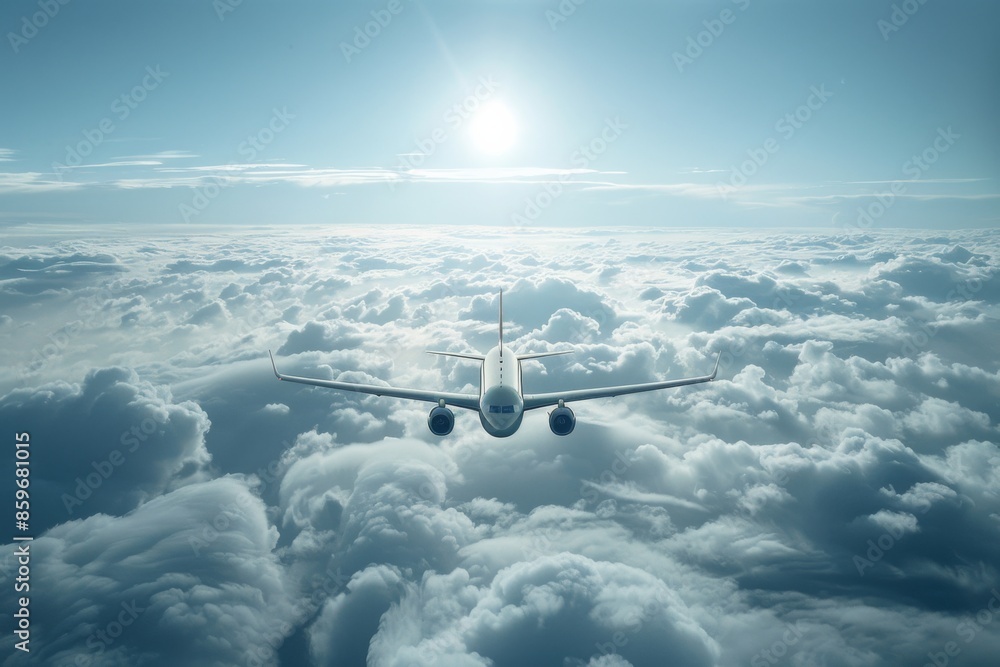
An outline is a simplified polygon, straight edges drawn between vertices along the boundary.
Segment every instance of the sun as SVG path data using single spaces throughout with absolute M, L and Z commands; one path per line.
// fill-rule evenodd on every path
M 473 145 L 480 151 L 484 153 L 494 155 L 506 152 L 513 146 L 517 135 L 517 124 L 513 114 L 502 102 L 494 100 L 486 103 L 477 110 L 470 121 L 468 132 Z

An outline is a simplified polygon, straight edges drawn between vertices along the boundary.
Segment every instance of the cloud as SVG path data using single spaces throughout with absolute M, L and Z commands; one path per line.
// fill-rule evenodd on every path
M 0 372 L 0 419 L 31 433 L 36 625 L 46 661 L 62 664 L 97 652 L 89 638 L 135 605 L 144 609 L 100 657 L 110 664 L 266 664 L 645 665 L 671 658 L 692 665 L 794 664 L 922 664 L 954 641 L 967 664 L 988 664 L 1000 650 L 1000 625 L 976 620 L 1000 585 L 1000 448 L 1000 369 L 996 364 L 997 241 L 990 233 L 741 234 L 735 237 L 622 230 L 430 230 L 391 227 L 206 234 L 187 241 L 159 235 L 61 239 L 44 247 L 14 235 L 0 256 L 0 337 L 15 365 Z M 288 373 L 474 393 L 479 383 L 477 364 L 423 354 L 426 349 L 484 352 L 496 343 L 498 290 L 504 289 L 505 340 L 518 351 L 573 350 L 570 355 L 523 364 L 526 392 L 704 374 L 722 352 L 718 380 L 704 386 L 574 404 L 579 424 L 570 438 L 551 434 L 544 411 L 529 412 L 517 434 L 501 441 L 484 434 L 474 413 L 457 412 L 454 433 L 438 439 L 425 426 L 430 405 L 276 382 L 266 352 Z M 0 549 L 0 605 L 13 609 L 14 545 Z M 68 513 L 61 496 L 76 497 L 89 493 Z M 290 170 L 256 165 L 244 173 Z M 134 452 L 121 440 L 142 437 Z
M 82 187 L 82 183 L 68 181 L 57 178 L 52 174 L 37 172 L 0 172 L 0 195 L 5 194 L 46 193 L 58 191 L 76 189 Z
M 153 499 L 124 518 L 100 514 L 58 525 L 32 543 L 32 629 L 31 660 L 51 664 L 185 664 L 198 665 L 243 664 L 256 655 L 263 665 L 274 652 L 268 642 L 277 629 L 295 617 L 295 601 L 289 594 L 281 567 L 272 552 L 278 533 L 268 523 L 263 504 L 242 481 L 228 477 L 185 487 Z M 11 633 L 1 639 L 8 664 L 23 664 Z
M 163 166 L 163 160 L 192 159 L 199 156 L 181 151 L 164 151 L 158 153 L 128 156 L 109 162 L 81 165 L 74 168 L 75 181 L 56 182 L 67 187 L 111 187 L 125 190 L 182 188 L 198 188 L 224 181 L 228 187 L 239 184 L 260 186 L 265 185 L 288 184 L 304 187 L 342 187 L 355 185 L 417 183 L 551 184 L 599 187 L 606 183 L 593 178 L 621 175 L 621 172 L 574 168 L 569 169 L 531 166 L 495 168 L 421 168 L 401 169 L 375 166 L 366 168 L 340 168 L 283 162 L 208 164 L 185 166 Z M 17 188 L 16 180 L 32 180 L 42 174 L 8 174 L 7 192 L 34 191 L 42 189 L 45 183 L 39 182 Z M 119 168 L 113 177 L 101 178 L 86 173 L 89 168 Z M 0 194 L 4 184 L 0 179 Z
M 204 478 L 210 459 L 203 440 L 210 423 L 198 405 L 190 402 L 174 404 L 168 391 L 143 381 L 132 370 L 116 367 L 91 371 L 80 385 L 57 383 L 13 391 L 0 399 L 0 416 L 33 424 L 32 437 L 60 453 L 34 474 L 32 483 L 37 487 L 35 527 L 42 530 L 57 523 L 98 513 L 122 514 L 176 486 Z M 12 467 L 4 464 L 4 471 L 13 474 Z
M 164 150 L 155 153 L 125 156 L 114 158 L 121 160 L 147 160 L 192 159 L 200 156 L 189 151 L 179 150 Z
M 719 649 L 673 590 L 644 571 L 619 564 L 594 561 L 582 556 L 565 553 L 516 564 L 499 572 L 489 586 L 477 587 L 464 570 L 458 569 L 446 575 L 432 575 L 383 616 L 383 623 L 372 641 L 370 657 L 384 665 L 436 665 L 440 664 L 507 665 L 570 660 L 580 664 L 614 653 L 633 664 L 652 664 L 668 654 L 681 665 L 714 665 Z

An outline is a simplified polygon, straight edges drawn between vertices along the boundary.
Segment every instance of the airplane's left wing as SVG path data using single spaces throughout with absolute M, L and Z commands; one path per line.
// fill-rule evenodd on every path
M 273 371 L 276 377 L 281 380 L 347 391 L 437 403 L 442 399 L 450 406 L 479 411 L 479 395 L 446 392 L 440 392 L 356 383 L 344 382 L 286 375 L 278 372 L 272 355 L 269 349 Z
M 535 394 L 524 394 L 523 399 L 523 411 L 559 404 L 560 400 L 567 402 L 579 401 L 607 397 L 612 397 L 626 394 L 643 392 L 708 382 L 716 377 L 721 356 L 720 352 L 713 371 L 710 375 L 688 378 L 627 385 Z

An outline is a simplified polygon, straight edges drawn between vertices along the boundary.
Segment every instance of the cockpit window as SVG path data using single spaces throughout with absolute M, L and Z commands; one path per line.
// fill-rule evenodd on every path
M 510 414 L 514 413 L 514 406 L 512 405 L 506 405 L 502 406 L 502 413 L 510 413 Z
M 513 414 L 515 411 L 513 405 L 505 405 L 501 406 L 497 405 L 489 405 L 489 413 L 496 414 L 496 413 L 507 414 Z
M 501 406 L 495 405 L 490 405 L 489 408 L 489 412 L 492 413 L 501 413 Z

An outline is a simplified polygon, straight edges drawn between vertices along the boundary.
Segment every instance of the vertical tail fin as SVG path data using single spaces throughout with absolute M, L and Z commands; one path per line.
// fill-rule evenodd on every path
M 503 318 L 502 295 L 502 288 L 499 295 L 499 345 L 500 355 L 502 358 L 503 342 Z

